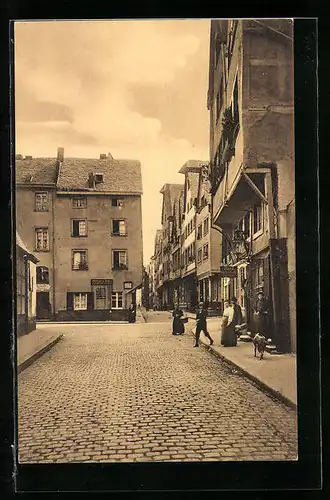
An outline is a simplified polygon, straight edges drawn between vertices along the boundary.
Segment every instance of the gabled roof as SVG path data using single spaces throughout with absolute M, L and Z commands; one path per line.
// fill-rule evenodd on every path
M 179 173 L 185 174 L 189 171 L 198 171 L 205 163 L 209 163 L 208 162 L 206 159 L 205 161 L 199 160 L 187 160 L 184 165 L 183 165 L 179 171 Z
M 116 194 L 142 194 L 142 185 L 141 166 L 140 162 L 136 160 L 120 159 L 113 159 L 108 157 L 105 159 L 94 159 L 66 158 L 61 165 L 57 185 L 58 190 L 66 191 L 75 190 L 81 190 L 95 192 L 104 192 Z M 89 187 L 89 174 L 94 173 L 104 173 L 104 181 L 98 184 L 96 189 Z
M 164 212 L 165 209 L 168 214 L 172 215 L 173 211 L 174 201 L 179 197 L 181 192 L 184 188 L 184 184 L 171 184 L 167 183 L 166 185 L 165 183 L 160 192 L 163 196 L 162 211 L 161 217 L 161 221 L 163 222 Z
M 32 159 L 20 159 L 15 161 L 15 167 L 16 183 L 19 184 L 33 185 L 34 184 L 52 184 L 55 186 L 56 182 L 57 170 L 57 160 L 54 158 L 36 158 Z
M 18 232 L 16 230 L 16 246 L 18 246 L 23 252 L 27 254 L 30 260 L 31 260 L 35 263 L 39 262 L 39 261 L 33 253 L 29 250 L 28 249 L 21 238 Z

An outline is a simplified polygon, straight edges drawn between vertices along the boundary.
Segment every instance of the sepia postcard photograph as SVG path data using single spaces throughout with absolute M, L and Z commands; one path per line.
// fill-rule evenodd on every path
M 14 21 L 14 65 L 15 145 L 13 171 L 15 178 L 15 225 L 17 376 L 17 443 L 19 464 L 175 462 L 290 462 L 298 460 L 296 302 L 295 120 L 293 19 L 206 19 Z

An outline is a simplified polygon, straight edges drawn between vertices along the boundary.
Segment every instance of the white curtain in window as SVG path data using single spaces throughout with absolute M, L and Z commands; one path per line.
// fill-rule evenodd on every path
M 121 235 L 125 235 L 126 233 L 126 224 L 124 220 L 120 220 L 119 223 L 119 234 Z

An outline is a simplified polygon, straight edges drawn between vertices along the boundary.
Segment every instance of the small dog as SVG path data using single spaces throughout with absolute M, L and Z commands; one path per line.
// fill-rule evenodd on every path
M 266 337 L 258 333 L 253 337 L 252 341 L 254 348 L 254 357 L 258 356 L 257 355 L 257 350 L 260 355 L 259 360 L 263 359 L 264 354 L 266 345 L 269 343 L 270 339 L 267 340 Z

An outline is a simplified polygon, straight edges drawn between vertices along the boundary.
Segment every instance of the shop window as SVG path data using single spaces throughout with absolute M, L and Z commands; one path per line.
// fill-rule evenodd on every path
M 72 269 L 75 270 L 88 270 L 87 251 L 88 250 L 74 250 L 72 253 Z
M 73 219 L 72 222 L 72 237 L 86 237 L 87 235 L 87 221 L 84 219 Z
M 126 225 L 126 221 L 124 220 L 114 220 L 116 219 L 112 220 L 112 235 L 119 236 L 123 236 L 127 235 Z
M 46 192 L 35 193 L 35 210 L 38 211 L 48 211 L 49 207 L 48 197 L 48 193 Z
M 111 308 L 114 309 L 123 309 L 123 296 L 122 292 L 112 292 L 111 299 Z
M 87 293 L 73 293 L 73 306 L 74 310 L 87 310 Z
M 127 269 L 127 251 L 125 250 L 113 250 L 113 269 Z
M 49 251 L 49 232 L 48 228 L 36 228 L 35 231 L 36 245 L 35 250 L 38 251 Z
M 87 197 L 83 196 L 79 197 L 76 197 L 72 199 L 72 207 L 76 209 L 80 209 L 88 207 L 87 206 Z
M 49 270 L 47 267 L 43 266 L 38 266 L 36 269 L 36 280 L 37 284 L 49 284 Z

